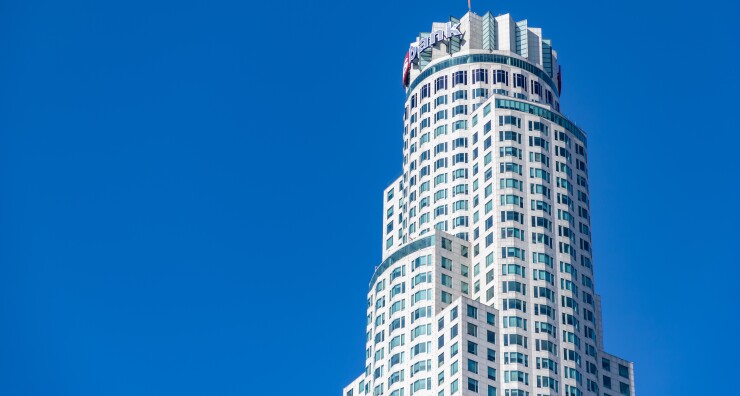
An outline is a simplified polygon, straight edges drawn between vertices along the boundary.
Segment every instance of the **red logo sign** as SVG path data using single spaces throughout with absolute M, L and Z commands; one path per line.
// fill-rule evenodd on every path
M 403 86 L 406 87 L 409 85 L 410 64 L 409 53 L 408 51 L 407 53 L 404 60 L 403 67 Z

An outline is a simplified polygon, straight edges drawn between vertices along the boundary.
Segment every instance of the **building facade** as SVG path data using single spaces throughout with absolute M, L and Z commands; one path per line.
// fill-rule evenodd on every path
M 481 395 L 529 396 L 542 395 L 634 395 L 633 364 L 603 351 L 599 295 L 595 294 L 591 242 L 586 133 L 560 113 L 561 74 L 556 52 L 540 30 L 506 16 L 467 14 L 461 18 L 433 24 L 430 32 L 420 34 L 404 60 L 403 83 L 406 90 L 403 137 L 403 173 L 384 192 L 384 237 L 382 261 L 372 276 L 367 303 L 366 370 L 342 391 L 344 396 Z

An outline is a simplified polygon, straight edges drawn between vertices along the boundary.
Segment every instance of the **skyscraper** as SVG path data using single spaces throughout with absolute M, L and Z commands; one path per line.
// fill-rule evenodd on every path
M 343 390 L 344 396 L 479 395 L 531 396 L 538 395 L 634 395 L 633 364 L 603 351 L 600 301 L 594 287 L 589 201 L 586 133 L 560 113 L 561 72 L 556 51 L 540 29 L 506 15 L 470 14 L 432 25 L 431 31 L 417 36 L 403 62 L 403 84 L 406 90 L 403 136 L 403 172 L 384 192 L 383 259 L 372 274 L 367 302 L 367 331 L 364 372 Z

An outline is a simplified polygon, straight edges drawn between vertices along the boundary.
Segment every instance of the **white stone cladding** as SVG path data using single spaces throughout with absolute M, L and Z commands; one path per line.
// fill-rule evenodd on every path
M 508 14 L 495 17 L 468 13 L 459 20 L 464 38 L 455 44 L 450 39 L 437 43 L 411 67 L 404 114 L 403 173 L 384 192 L 383 261 L 375 270 L 368 292 L 366 362 L 365 372 L 344 389 L 344 395 L 499 395 L 512 396 L 557 395 L 635 395 L 633 364 L 603 351 L 600 299 L 595 291 L 592 258 L 586 134 L 560 113 L 557 55 L 539 28 L 529 27 L 526 21 L 515 22 Z M 444 28 L 446 22 L 432 24 L 432 31 Z M 467 310 L 481 314 L 474 317 L 466 315 Z

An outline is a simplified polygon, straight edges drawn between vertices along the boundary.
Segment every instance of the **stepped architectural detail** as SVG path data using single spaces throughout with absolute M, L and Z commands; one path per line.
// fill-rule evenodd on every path
M 343 396 L 482 395 L 527 396 L 544 395 L 635 395 L 633 364 L 603 351 L 600 301 L 595 285 L 590 219 L 586 133 L 560 113 L 561 73 L 557 53 L 540 28 L 529 27 L 527 21 L 515 21 L 510 15 L 470 14 L 434 24 L 413 41 L 404 61 L 403 78 L 406 95 L 403 123 L 403 172 L 384 192 L 383 260 L 375 269 L 368 289 L 365 370 L 343 390 Z

